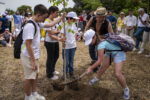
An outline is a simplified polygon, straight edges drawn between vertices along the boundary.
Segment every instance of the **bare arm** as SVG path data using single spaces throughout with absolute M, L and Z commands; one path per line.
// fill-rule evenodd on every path
M 32 47 L 32 39 L 28 40 L 25 41 L 27 42 L 25 42 L 27 50 L 31 60 L 32 64 L 32 69 L 35 70 L 37 69 L 37 66 L 36 59 L 35 59 Z
M 59 18 L 58 18 L 52 22 L 50 23 L 45 24 L 44 28 L 48 28 L 54 26 L 55 25 L 65 18 L 66 14 L 67 13 L 63 13 L 63 15 Z
M 98 66 L 100 63 L 101 65 L 104 55 L 104 49 L 100 49 L 102 50 L 98 50 L 98 59 L 92 66 L 87 69 L 87 70 L 88 75 L 91 71 L 92 73 L 92 70 Z
M 109 33 L 114 33 L 112 27 L 111 23 L 109 21 L 108 30 Z

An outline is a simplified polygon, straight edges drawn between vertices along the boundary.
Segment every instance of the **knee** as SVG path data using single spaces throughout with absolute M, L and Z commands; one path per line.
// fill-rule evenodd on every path
M 122 75 L 121 72 L 115 72 L 115 77 L 118 78 Z

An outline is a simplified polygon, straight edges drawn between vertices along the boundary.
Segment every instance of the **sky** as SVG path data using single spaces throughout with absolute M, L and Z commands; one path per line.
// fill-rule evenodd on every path
M 43 4 L 44 5 L 48 8 L 53 4 L 49 4 L 51 3 L 47 1 L 49 0 L 0 0 L 0 2 L 1 2 L 5 3 L 5 7 L 8 8 L 12 9 L 12 10 L 16 11 L 18 7 L 20 7 L 22 5 L 28 5 L 32 7 L 32 9 L 33 9 L 35 5 L 39 4 Z M 74 6 L 74 2 L 71 0 L 69 0 L 68 8 L 69 7 L 73 7 Z M 60 4 L 59 9 L 62 9 L 64 7 L 61 5 Z

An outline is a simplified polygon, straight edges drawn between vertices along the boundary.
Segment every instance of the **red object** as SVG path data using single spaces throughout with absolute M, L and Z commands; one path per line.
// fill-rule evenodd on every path
M 79 16 L 79 22 L 83 21 L 83 16 Z

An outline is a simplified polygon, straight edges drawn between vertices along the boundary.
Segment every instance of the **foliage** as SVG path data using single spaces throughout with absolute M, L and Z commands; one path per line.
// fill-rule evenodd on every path
M 26 12 L 26 9 L 30 9 L 31 13 L 32 11 L 31 7 L 26 5 L 23 5 L 19 7 L 18 6 L 17 11 L 21 12 L 19 13 L 22 14 Z
M 53 3 L 53 6 L 57 6 L 61 4 L 64 4 L 64 1 L 65 1 L 65 6 L 67 6 L 67 5 L 69 1 L 70 0 L 53 0 L 49 0 L 50 3 Z
M 16 12 L 11 9 L 6 9 L 6 11 L 10 13 L 12 15 Z

